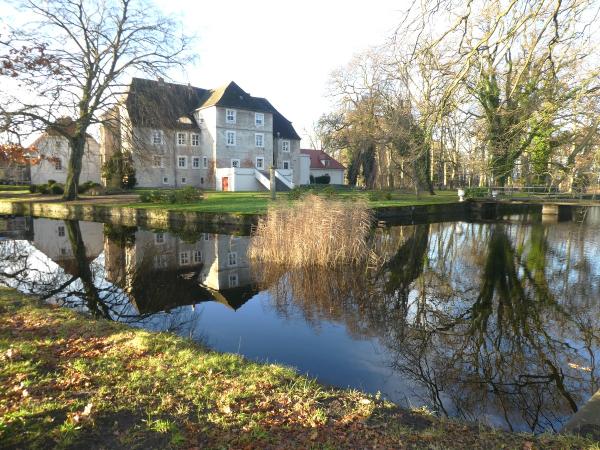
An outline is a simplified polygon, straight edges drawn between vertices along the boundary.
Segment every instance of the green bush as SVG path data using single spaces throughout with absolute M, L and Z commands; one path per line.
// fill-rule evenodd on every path
M 62 185 L 58 184 L 51 184 L 53 185 L 49 185 L 49 189 L 52 194 L 57 195 L 62 195 L 64 192 L 64 188 Z
M 202 191 L 190 186 L 176 192 L 176 197 L 177 203 L 189 203 L 199 201 L 203 199 Z
M 49 194 L 50 192 L 50 190 L 47 184 L 40 184 L 42 185 L 37 185 L 37 191 L 42 194 Z
M 191 187 L 187 187 L 181 190 L 169 191 L 153 190 L 149 192 L 145 191 L 141 193 L 139 198 L 142 203 L 168 203 L 172 204 L 179 203 L 191 203 L 199 201 L 203 199 L 203 194 L 201 190 Z
M 29 186 L 29 192 L 31 193 L 35 193 L 39 190 L 38 189 L 37 185 L 33 184 L 32 184 L 30 185 Z
M 474 188 L 469 188 L 465 189 L 465 197 L 468 198 L 478 198 L 487 197 L 489 194 L 489 189 L 486 187 L 472 187 Z
M 139 195 L 139 198 L 140 202 L 145 203 L 150 203 L 152 199 L 150 192 L 144 191 Z
M 290 190 L 288 194 L 288 198 L 292 200 L 297 200 L 301 198 L 306 194 L 307 190 L 307 189 L 300 186 L 297 186 Z
M 56 180 L 50 179 L 47 181 L 47 185 L 49 186 L 53 186 L 52 185 L 56 184 Z
M 93 188 L 98 188 L 102 186 L 98 183 L 91 181 L 87 181 L 82 184 L 78 186 L 78 192 L 80 193 L 84 193 L 88 191 Z
M 329 184 L 331 179 L 330 175 L 329 174 L 325 174 L 325 175 L 314 177 L 314 183 L 317 184 Z
M 368 193 L 368 197 L 370 201 L 377 201 L 384 200 L 384 193 L 381 191 L 380 191 L 374 190 L 376 191 L 371 191 Z

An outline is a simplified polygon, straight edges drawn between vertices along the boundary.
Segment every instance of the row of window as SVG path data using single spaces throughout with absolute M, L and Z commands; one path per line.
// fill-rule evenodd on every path
M 164 134 L 162 130 L 153 130 L 152 132 L 151 143 L 155 145 L 159 145 L 164 144 Z M 176 144 L 179 146 L 188 145 L 188 133 L 180 132 L 176 132 Z M 196 147 L 200 145 L 200 134 L 194 133 L 189 134 L 189 144 Z
M 161 232 L 158 232 L 154 234 L 154 239 L 156 244 L 164 244 L 165 242 L 165 234 Z M 209 233 L 202 233 L 200 237 L 200 240 L 206 241 L 210 241 L 211 238 Z
M 230 130 L 226 130 L 226 146 L 237 146 L 236 131 Z M 264 148 L 265 144 L 264 137 L 264 133 L 255 133 L 255 146 L 258 148 Z M 281 143 L 281 150 L 284 152 L 290 152 L 290 140 L 282 140 Z
M 193 169 L 208 169 L 208 157 L 191 156 L 191 165 Z M 165 158 L 159 155 L 154 155 L 153 158 L 152 164 L 154 168 L 165 168 Z M 188 169 L 188 156 L 177 156 L 177 168 Z
M 164 136 L 162 130 L 153 130 L 152 135 L 152 143 L 155 145 L 159 145 L 164 144 Z M 236 146 L 237 144 L 236 131 L 230 130 L 226 130 L 226 146 Z M 188 133 L 178 132 L 176 135 L 176 142 L 178 146 L 188 145 Z M 264 148 L 265 144 L 265 140 L 264 133 L 255 133 L 255 146 L 258 148 Z M 191 146 L 198 147 L 200 144 L 200 135 L 192 133 L 190 136 L 190 142 Z M 290 152 L 290 140 L 283 140 L 281 143 L 281 150 L 284 152 Z
M 235 124 L 237 120 L 237 111 L 233 109 L 226 109 L 226 123 L 229 124 Z M 265 121 L 264 120 L 264 113 L 260 113 L 256 112 L 255 115 L 255 125 L 256 127 L 260 127 L 264 126 Z
M 203 256 L 201 250 L 195 250 L 191 251 L 183 251 L 179 252 L 179 265 L 184 266 L 192 264 L 200 264 L 203 260 Z M 154 256 L 154 267 L 158 269 L 167 268 L 168 263 L 166 254 L 159 254 Z M 229 267 L 234 267 L 238 265 L 238 256 L 236 252 L 228 252 L 227 262 Z
M 162 184 L 168 185 L 170 184 L 170 180 L 168 176 L 163 176 L 162 182 L 164 183 Z M 183 176 L 181 176 L 179 182 L 180 180 L 180 184 L 184 185 L 188 183 L 187 177 Z M 203 185 L 204 185 L 204 177 L 201 177 L 200 180 L 200 184 Z
M 188 169 L 188 156 L 177 156 L 177 168 L 182 169 Z M 156 155 L 153 158 L 153 168 L 165 168 L 164 157 Z M 264 161 L 264 157 L 256 157 L 255 166 L 257 169 L 262 170 L 265 168 Z M 196 156 L 192 156 L 192 169 L 200 169 L 200 157 Z M 240 168 L 241 161 L 238 159 L 231 159 L 231 167 L 236 168 Z M 202 169 L 208 169 L 208 157 L 202 157 Z M 283 169 L 291 169 L 290 161 L 283 161 Z

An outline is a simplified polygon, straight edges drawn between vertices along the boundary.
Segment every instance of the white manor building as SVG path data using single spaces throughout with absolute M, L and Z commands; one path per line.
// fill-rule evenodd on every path
M 228 191 L 255 191 L 269 189 L 269 168 L 274 166 L 278 191 L 309 183 L 310 157 L 300 152 L 300 138 L 291 123 L 264 98 L 251 96 L 232 81 L 219 89 L 208 90 L 186 85 L 134 78 L 122 102 L 109 113 L 114 125 L 101 127 L 101 160 L 106 161 L 119 146 L 125 154 L 130 154 L 136 171 L 137 187 L 183 187 L 187 186 Z

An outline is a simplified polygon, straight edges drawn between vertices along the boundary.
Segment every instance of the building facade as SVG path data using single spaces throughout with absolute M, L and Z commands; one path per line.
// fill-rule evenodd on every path
M 67 166 L 71 152 L 70 144 L 67 138 L 55 131 L 49 128 L 31 144 L 38 149 L 38 153 L 41 157 L 39 163 L 30 166 L 30 180 L 31 184 L 44 184 L 51 180 L 65 184 L 67 176 Z M 101 169 L 100 148 L 98 142 L 92 137 L 88 135 L 82 161 L 82 167 L 79 180 L 80 183 L 89 182 L 100 183 L 101 179 Z
M 322 150 L 306 149 L 301 149 L 301 153 L 308 156 L 310 159 L 310 174 L 311 182 L 324 177 L 329 179 L 329 182 L 325 184 L 340 185 L 345 184 L 345 167 L 340 163 Z
M 233 82 L 217 89 L 207 90 L 191 86 L 134 78 L 122 102 L 110 112 L 101 128 L 101 152 L 104 162 L 119 150 L 130 156 L 136 171 L 137 187 L 176 188 L 188 186 L 221 190 L 263 190 L 268 188 L 269 168 L 273 165 L 278 171 L 278 179 L 289 187 L 294 185 L 294 166 L 300 156 L 300 138 L 289 121 L 264 98 L 253 97 Z

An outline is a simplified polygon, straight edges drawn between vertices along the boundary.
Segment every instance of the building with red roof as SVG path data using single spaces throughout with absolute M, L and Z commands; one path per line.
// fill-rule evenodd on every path
M 301 154 L 307 154 L 310 158 L 310 171 L 311 179 L 314 179 L 328 175 L 330 179 L 329 184 L 339 184 L 337 185 L 345 184 L 345 176 L 344 178 L 345 166 L 330 156 L 322 150 L 308 149 L 300 149 Z

